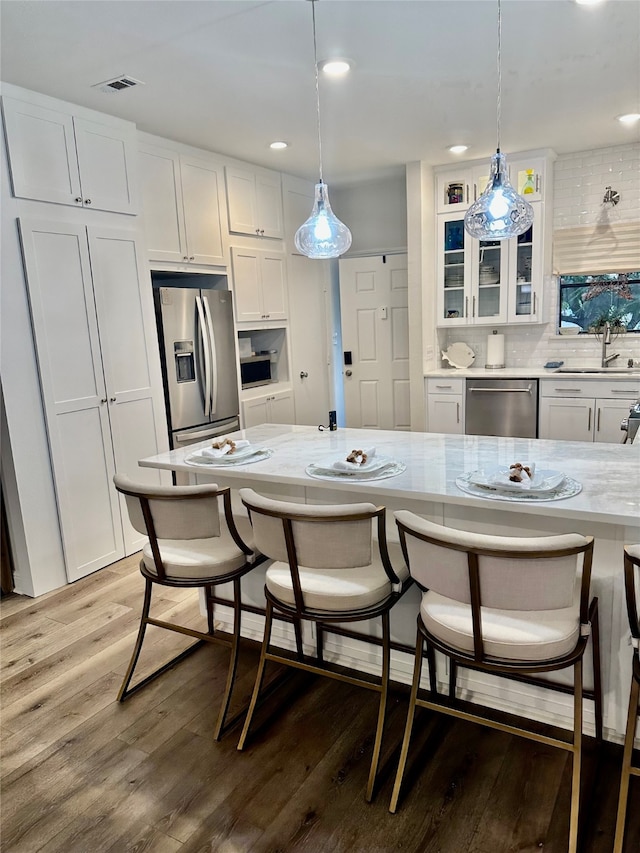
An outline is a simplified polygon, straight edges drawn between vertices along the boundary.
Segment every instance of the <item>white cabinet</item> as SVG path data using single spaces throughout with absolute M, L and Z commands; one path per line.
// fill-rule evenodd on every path
M 102 210 L 133 214 L 137 213 L 135 125 L 105 116 L 92 121 L 62 109 L 51 108 L 6 96 L 2 98 L 13 193 L 17 197 Z
M 265 423 L 276 423 L 291 424 L 295 423 L 295 415 L 293 390 L 282 390 L 268 395 L 247 399 L 242 402 L 243 422 L 243 428 L 247 428 Z
M 68 580 L 73 581 L 139 549 L 144 538 L 130 526 L 125 508 L 111 481 L 115 470 L 154 484 L 160 482 L 157 473 L 138 468 L 138 459 L 169 449 L 159 367 L 151 354 L 156 353 L 154 320 L 150 288 L 143 286 L 143 260 L 133 232 L 91 228 L 80 225 L 22 219 L 20 227 L 44 407 Z
M 460 434 L 464 434 L 464 379 L 450 379 L 444 378 L 431 378 L 427 380 L 427 427 L 429 432 Z
M 455 167 L 438 168 L 436 174 L 436 213 L 464 211 L 486 190 L 490 175 L 490 158 L 472 163 L 464 162 Z M 510 181 L 516 190 L 530 202 L 543 200 L 546 186 L 547 157 L 535 155 L 507 155 L 507 165 Z
M 209 265 L 222 265 L 226 263 L 224 255 L 221 224 L 220 197 L 222 186 L 222 166 L 210 158 L 189 156 L 167 149 L 146 145 L 139 148 L 140 178 L 148 256 L 150 260 Z
M 610 380 L 551 379 L 540 381 L 539 437 L 545 439 L 620 443 L 623 436 L 620 427 L 621 420 L 628 415 L 630 405 L 640 396 L 640 380 Z
M 237 322 L 250 322 L 287 319 L 287 282 L 285 256 L 283 253 L 252 249 L 244 249 L 233 247 L 231 251 L 235 312 Z
M 281 180 L 280 173 L 256 169 L 254 170 L 225 166 L 229 231 L 253 236 L 279 238 L 284 238 L 283 209 Z

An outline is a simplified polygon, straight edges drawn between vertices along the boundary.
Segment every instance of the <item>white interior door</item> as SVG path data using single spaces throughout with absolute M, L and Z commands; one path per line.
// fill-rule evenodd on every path
M 346 425 L 352 427 L 387 429 L 410 429 L 407 255 L 388 255 L 345 259 L 339 261 L 342 337 L 345 362 L 343 369 Z

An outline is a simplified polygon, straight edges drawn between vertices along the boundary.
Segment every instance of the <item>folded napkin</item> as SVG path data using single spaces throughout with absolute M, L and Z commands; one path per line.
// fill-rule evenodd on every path
M 355 449 L 349 456 L 356 455 L 356 460 L 354 461 L 340 460 L 333 463 L 333 469 L 341 471 L 352 471 L 365 470 L 372 466 L 376 451 L 375 446 L 362 451 L 366 456 L 366 462 L 362 462 L 363 458 Z
M 535 463 L 515 463 L 508 468 L 502 471 L 491 479 L 497 484 L 508 485 L 513 488 L 518 488 L 524 490 L 531 489 L 535 484 Z
M 214 443 L 219 446 L 206 447 L 201 452 L 202 456 L 210 458 L 219 458 L 226 455 L 232 454 L 243 448 L 249 447 L 250 443 L 248 440 L 238 440 L 232 443 L 230 439 L 224 439 Z

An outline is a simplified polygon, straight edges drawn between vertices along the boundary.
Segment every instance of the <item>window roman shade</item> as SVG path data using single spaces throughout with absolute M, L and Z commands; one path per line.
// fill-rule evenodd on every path
M 555 230 L 553 236 L 553 265 L 555 274 L 580 275 L 633 272 L 640 269 L 640 221 L 610 222 L 606 221 L 586 226 Z

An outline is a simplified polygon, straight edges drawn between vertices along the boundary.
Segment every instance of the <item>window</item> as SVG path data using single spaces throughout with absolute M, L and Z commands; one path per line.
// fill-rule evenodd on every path
M 587 333 L 608 321 L 612 327 L 623 327 L 628 332 L 640 332 L 640 270 L 634 273 L 594 275 L 560 275 L 559 280 L 559 329 L 577 329 L 579 333 Z

